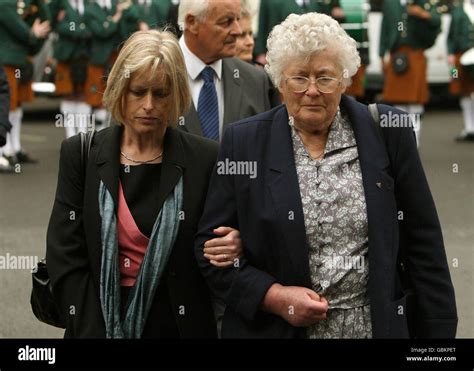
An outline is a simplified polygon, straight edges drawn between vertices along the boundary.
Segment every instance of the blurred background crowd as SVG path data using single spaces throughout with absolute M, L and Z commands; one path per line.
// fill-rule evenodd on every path
M 409 113 L 422 116 L 425 104 L 459 100 L 465 125 L 457 140 L 470 141 L 474 139 L 474 106 L 471 96 L 473 89 L 472 80 L 461 66 L 460 56 L 474 46 L 474 19 L 471 1 L 455 0 L 395 0 L 390 2 L 381 0 L 243 0 L 236 57 L 258 66 L 265 66 L 266 41 L 271 29 L 292 13 L 319 12 L 330 15 L 340 22 L 349 35 L 356 40 L 363 63 L 346 93 L 364 102 L 381 101 L 398 105 Z M 35 96 L 44 95 L 62 100 L 59 107 L 66 138 L 80 131 L 86 131 L 92 116 L 96 128 L 107 127 L 110 117 L 102 105 L 102 97 L 108 72 L 113 64 L 121 45 L 134 31 L 167 26 L 172 28 L 179 38 L 181 31 L 178 20 L 179 0 L 1 0 L 0 5 L 0 63 L 3 67 L 10 90 L 9 119 L 4 118 L 3 131 L 9 130 L 5 146 L 0 149 L 0 172 L 13 172 L 17 163 L 37 163 L 36 158 L 25 151 L 21 143 L 22 103 L 31 102 Z M 426 80 L 419 83 L 429 89 L 413 89 L 403 83 L 393 83 L 398 78 L 387 67 L 389 61 L 384 55 L 404 50 L 402 43 L 421 53 L 410 57 L 419 67 Z M 408 14 L 423 17 L 430 16 L 435 27 L 419 29 L 409 26 L 405 42 L 394 42 L 395 34 L 401 33 L 396 20 L 400 6 L 408 6 Z M 426 42 L 413 41 L 410 33 L 424 33 Z M 404 58 L 395 60 L 403 66 Z

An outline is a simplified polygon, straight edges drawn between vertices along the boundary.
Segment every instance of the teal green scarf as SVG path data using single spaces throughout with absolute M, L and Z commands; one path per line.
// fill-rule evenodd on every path
M 120 290 L 119 254 L 116 223 L 117 219 L 114 208 L 114 203 L 111 195 L 101 181 L 99 189 L 99 207 L 102 220 L 101 230 L 102 244 L 102 256 L 100 282 L 100 298 L 106 329 L 106 338 L 140 338 L 159 282 L 168 260 L 177 237 L 179 225 L 179 213 L 182 207 L 183 197 L 183 182 L 181 177 L 173 192 L 169 194 L 155 222 L 147 249 L 135 284 L 130 293 L 123 320 L 120 314 L 121 303 Z

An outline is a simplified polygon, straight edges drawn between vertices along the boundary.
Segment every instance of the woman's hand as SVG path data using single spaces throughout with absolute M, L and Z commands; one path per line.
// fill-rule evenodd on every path
M 56 18 L 58 22 L 62 22 L 66 16 L 66 11 L 63 9 L 61 9 L 58 13 L 57 18 Z
M 207 241 L 204 245 L 204 257 L 208 259 L 213 266 L 220 267 L 228 267 L 233 265 L 242 255 L 242 249 L 239 229 L 238 230 L 228 227 L 219 227 L 213 231 L 214 235 L 221 236 Z
M 36 38 L 41 39 L 45 39 L 48 35 L 51 30 L 50 26 L 49 21 L 45 21 L 41 22 L 40 18 L 36 18 L 31 28 L 31 30 L 36 37 Z
M 116 8 L 116 12 L 112 18 L 112 19 L 114 23 L 118 23 L 122 17 L 123 13 L 123 11 L 125 8 L 125 3 L 118 3 Z
M 407 9 L 407 13 L 411 16 L 412 16 L 425 20 L 430 20 L 432 17 L 430 13 L 418 5 L 409 5 Z
M 336 19 L 343 19 L 345 18 L 345 14 L 342 8 L 340 7 L 334 7 L 331 12 L 331 16 Z
M 140 31 L 148 31 L 149 29 L 149 28 L 148 24 L 142 21 L 140 21 L 138 25 Z
M 267 292 L 262 302 L 262 309 L 266 311 L 277 315 L 283 318 L 291 325 L 295 327 L 306 327 L 314 324 L 321 320 L 326 319 L 326 314 L 328 310 L 328 303 L 326 299 L 318 294 L 314 291 L 305 287 L 293 286 L 284 286 L 274 283 Z
M 456 66 L 455 65 L 456 60 L 456 56 L 454 54 L 450 54 L 449 56 L 448 54 L 448 60 L 447 58 L 448 64 L 452 67 Z

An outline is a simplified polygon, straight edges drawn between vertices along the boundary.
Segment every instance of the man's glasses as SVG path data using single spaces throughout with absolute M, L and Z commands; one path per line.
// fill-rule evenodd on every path
M 316 86 L 319 92 L 326 94 L 334 93 L 338 87 L 341 83 L 341 79 L 330 77 L 323 76 L 316 79 L 314 79 L 302 76 L 293 76 L 286 78 L 285 81 L 292 92 L 297 93 L 302 93 L 306 92 L 309 88 L 311 83 L 315 83 Z

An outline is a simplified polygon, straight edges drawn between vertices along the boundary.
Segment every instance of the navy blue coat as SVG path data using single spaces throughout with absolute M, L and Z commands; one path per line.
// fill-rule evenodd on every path
M 222 325 L 222 337 L 267 338 L 304 338 L 305 329 L 293 327 L 281 318 L 260 310 L 260 304 L 267 290 L 275 282 L 288 286 L 312 287 L 311 282 L 304 220 L 286 107 L 280 106 L 272 110 L 231 125 L 226 131 L 221 146 L 218 161 L 256 161 L 258 171 L 255 180 L 248 176 L 218 175 L 216 168 L 211 179 L 205 207 L 196 238 L 196 254 L 201 270 L 214 294 L 227 304 Z M 368 214 L 369 264 L 369 289 L 373 338 L 438 337 L 454 338 L 457 325 L 457 316 L 453 286 L 450 278 L 441 229 L 433 199 L 420 160 L 411 128 L 384 128 L 385 143 L 379 136 L 366 106 L 344 95 L 341 102 L 349 116 L 356 137 Z M 245 255 L 236 267 L 225 269 L 213 267 L 203 256 L 202 245 L 212 237 L 212 230 L 219 226 L 231 226 L 240 230 Z M 412 334 L 408 332 L 406 309 L 400 314 L 400 305 L 405 307 L 407 298 L 398 269 L 400 249 L 405 251 L 407 268 L 411 276 L 415 299 L 408 311 L 416 316 Z M 393 107 L 379 106 L 380 114 L 393 110 L 393 114 L 403 113 Z M 398 221 L 398 211 L 403 211 L 404 220 Z M 291 212 L 295 218 L 288 218 Z

